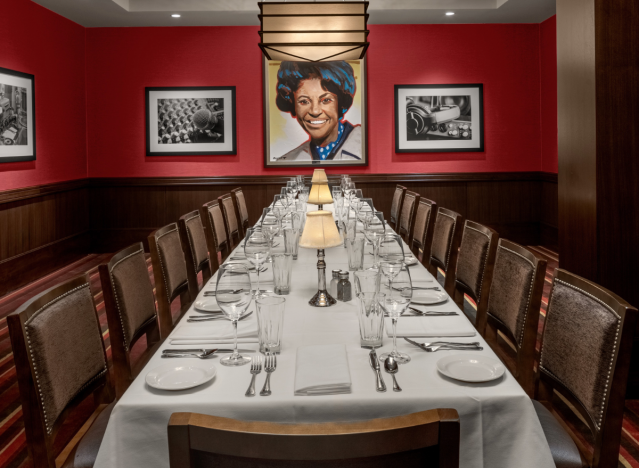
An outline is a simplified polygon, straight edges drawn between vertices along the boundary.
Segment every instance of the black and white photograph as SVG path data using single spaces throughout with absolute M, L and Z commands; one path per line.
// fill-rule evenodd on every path
M 440 152 L 463 151 L 483 151 L 483 113 L 482 84 L 471 85 L 395 85 L 395 130 L 396 152 Z
M 235 125 L 235 87 L 209 87 L 205 88 L 146 88 L 147 156 L 184 155 L 211 155 L 236 154 Z
M 0 162 L 8 162 L 27 161 L 35 159 L 34 118 L 34 76 L 0 67 Z

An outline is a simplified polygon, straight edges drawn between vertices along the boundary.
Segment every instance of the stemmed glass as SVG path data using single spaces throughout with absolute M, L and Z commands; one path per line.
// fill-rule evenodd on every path
M 399 363 L 406 363 L 411 360 L 410 356 L 397 350 L 396 341 L 396 327 L 398 318 L 403 315 L 409 306 L 412 299 L 412 283 L 409 270 L 406 266 L 402 266 L 400 270 L 396 274 L 395 281 L 384 282 L 380 288 L 380 292 L 385 293 L 385 296 L 379 302 L 392 321 L 393 333 L 393 350 L 389 353 L 384 353 L 379 357 L 382 362 L 390 355 Z M 393 295 L 393 290 L 397 293 Z M 384 271 L 383 265 L 381 270 Z
M 341 186 L 338 186 L 336 185 L 332 187 L 332 196 L 334 200 L 336 200 L 342 197 L 342 191 Z
M 404 252 L 401 237 L 393 233 L 386 233 L 381 240 L 379 249 L 380 265 L 382 272 L 389 280 L 391 290 L 388 298 L 392 298 L 393 286 L 393 280 L 404 265 Z
M 380 243 L 385 234 L 385 227 L 383 221 L 378 218 L 375 213 L 370 213 L 366 213 L 364 234 L 368 241 L 372 244 L 374 257 L 373 266 L 378 269 L 379 265 L 379 260 L 378 262 Z
M 298 189 L 297 182 L 292 180 L 287 182 L 287 188 L 286 186 L 287 194 L 289 200 L 294 200 L 297 195 L 298 191 Z
M 251 357 L 244 357 L 239 354 L 237 347 L 237 327 L 238 321 L 247 309 L 251 302 L 252 296 L 250 276 L 246 264 L 234 263 L 221 264 L 218 272 L 216 288 L 216 295 L 217 303 L 225 316 L 232 322 L 234 330 L 234 352 L 229 356 L 221 359 L 220 363 L 225 366 L 241 366 L 246 364 L 251 361 Z
M 350 181 L 345 184 L 344 192 L 346 197 L 350 203 L 350 201 L 355 191 L 355 184 L 348 179 Z
M 244 249 L 246 258 L 255 267 L 257 275 L 257 289 L 255 293 L 256 297 L 261 296 L 260 283 L 260 269 L 269 256 L 270 250 L 269 241 L 264 232 L 266 225 L 262 225 L 262 231 L 252 228 L 247 229 L 247 232 L 244 245 Z
M 298 197 L 298 201 L 300 201 L 306 204 L 308 200 L 309 196 L 310 188 L 308 187 L 303 187 L 299 192 Z

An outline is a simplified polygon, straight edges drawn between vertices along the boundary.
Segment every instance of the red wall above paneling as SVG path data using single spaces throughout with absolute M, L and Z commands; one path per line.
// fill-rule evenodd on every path
M 541 161 L 542 171 L 556 173 L 558 172 L 558 145 L 557 104 L 557 65 L 556 16 L 554 16 L 540 24 L 540 60 L 541 118 L 541 138 L 542 146 Z
M 78 25 L 28 0 L 7 0 L 2 2 L 2 23 L 0 27 L 0 67 L 19 71 L 35 75 L 37 160 L 29 162 L 5 163 L 0 164 L 0 191 L 73 179 L 87 177 L 85 97 L 85 29 Z
M 88 172 L 90 177 L 216 176 L 300 173 L 300 169 L 280 170 L 263 168 L 263 135 L 261 58 L 256 27 L 178 27 L 172 28 L 99 28 L 86 30 Z M 378 173 L 537 171 L 541 169 L 540 86 L 540 26 L 536 24 L 511 25 L 371 25 L 368 65 L 369 168 L 342 168 L 349 173 L 374 172 Z M 145 157 L 144 87 L 149 86 L 208 86 L 237 86 L 237 121 L 238 155 L 232 156 Z M 394 154 L 394 84 L 483 83 L 485 110 L 485 153 L 438 153 Z

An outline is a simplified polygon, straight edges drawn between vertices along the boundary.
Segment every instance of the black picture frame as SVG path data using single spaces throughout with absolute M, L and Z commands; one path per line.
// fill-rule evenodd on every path
M 0 163 L 32 161 L 36 160 L 35 93 L 35 79 L 34 75 L 5 68 L 0 68 Z
M 236 118 L 236 86 L 209 86 L 205 87 L 145 87 L 146 156 L 182 156 L 205 155 L 237 155 Z M 209 119 L 204 129 L 197 128 L 192 119 L 202 109 L 210 111 L 204 116 L 205 122 Z M 165 107 L 164 101 L 171 101 L 170 107 L 178 103 L 178 109 L 172 109 L 166 112 L 175 112 L 176 118 L 162 114 L 163 110 L 159 109 L 160 104 Z M 222 101 L 222 110 L 215 109 Z M 165 138 L 168 134 L 169 141 Z M 179 126 L 181 130 L 175 130 Z
M 434 84 L 412 85 L 394 85 L 395 153 L 444 152 L 485 152 L 484 137 L 483 84 Z

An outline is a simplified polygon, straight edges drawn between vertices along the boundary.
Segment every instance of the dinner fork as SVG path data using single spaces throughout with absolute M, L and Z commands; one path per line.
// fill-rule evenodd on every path
M 250 370 L 251 376 L 252 374 L 251 382 L 245 394 L 246 397 L 251 397 L 255 396 L 255 380 L 257 375 L 261 372 L 262 368 L 262 357 L 258 355 L 253 360 L 251 364 Z
M 275 354 L 267 353 L 265 360 L 264 367 L 266 374 L 267 372 L 267 377 L 265 382 L 263 388 L 260 393 L 260 396 L 267 396 L 271 395 L 270 383 L 270 379 L 271 373 L 275 371 L 277 363 Z
M 422 349 L 428 352 L 435 352 L 439 350 L 455 350 L 459 351 L 472 350 L 483 350 L 483 347 L 479 346 L 472 347 L 470 346 L 465 347 L 455 346 L 437 345 L 439 346 L 422 346 Z

